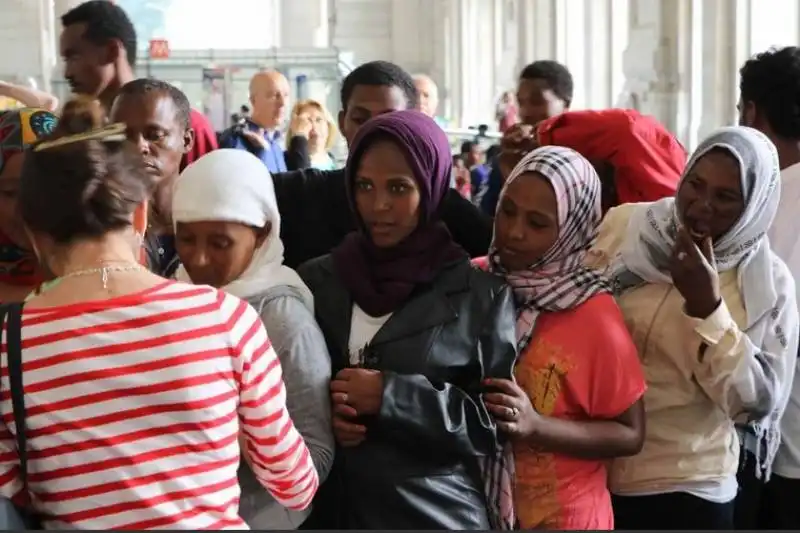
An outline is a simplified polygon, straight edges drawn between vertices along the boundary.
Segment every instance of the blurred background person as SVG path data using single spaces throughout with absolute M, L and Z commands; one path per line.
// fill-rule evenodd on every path
M 308 137 L 310 133 L 310 122 L 299 122 L 284 151 L 284 136 L 281 130 L 284 122 L 286 108 L 289 104 L 290 94 L 289 82 L 283 74 L 273 69 L 255 73 L 250 82 L 250 102 L 252 107 L 250 117 L 243 122 L 228 129 L 222 136 L 220 145 L 224 148 L 244 149 L 251 152 L 263 162 L 271 173 L 279 173 L 309 167 L 309 154 Z
M 331 151 L 338 139 L 338 131 L 335 121 L 326 107 L 317 100 L 307 99 L 296 103 L 292 110 L 290 126 L 287 132 L 289 138 L 306 135 L 307 130 L 308 142 L 308 154 L 310 167 L 322 170 L 333 170 L 339 167 Z M 287 163 L 290 156 L 287 152 Z

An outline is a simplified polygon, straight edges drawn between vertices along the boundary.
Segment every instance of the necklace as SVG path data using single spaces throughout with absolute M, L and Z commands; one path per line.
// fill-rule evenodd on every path
M 106 265 L 99 267 L 78 270 L 66 273 L 57 279 L 62 280 L 68 278 L 97 274 L 101 274 L 104 289 L 106 289 L 108 284 L 108 276 L 110 272 L 123 272 L 140 271 L 144 270 L 144 266 L 137 264 L 123 264 L 119 265 Z

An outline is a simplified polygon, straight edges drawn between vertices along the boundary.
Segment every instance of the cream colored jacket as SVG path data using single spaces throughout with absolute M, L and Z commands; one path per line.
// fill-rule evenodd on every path
M 649 284 L 627 291 L 617 299 L 639 353 L 648 385 L 644 398 L 646 414 L 646 439 L 642 450 L 637 456 L 615 460 L 610 469 L 610 489 L 616 494 L 659 493 L 698 482 L 721 482 L 736 473 L 740 446 L 733 420 L 747 412 L 765 414 L 771 411 L 784 395 L 775 384 L 775 372 L 765 371 L 765 353 L 754 356 L 743 340 L 746 315 L 734 270 L 720 273 L 720 286 L 723 302 L 715 312 L 704 320 L 693 319 L 684 313 L 684 299 L 673 285 Z M 599 238 L 587 261 L 594 266 L 605 267 L 616 257 L 622 244 L 633 204 L 621 206 L 610 211 L 601 226 Z M 759 390 L 760 406 L 747 402 L 753 388 Z M 700 350 L 702 342 L 709 345 L 701 357 Z M 773 355 L 774 360 L 785 358 L 786 353 Z

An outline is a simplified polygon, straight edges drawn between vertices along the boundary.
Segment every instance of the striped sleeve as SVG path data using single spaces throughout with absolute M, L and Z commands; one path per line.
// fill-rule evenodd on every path
M 17 503 L 23 503 L 19 500 L 22 496 L 22 484 L 20 476 L 20 465 L 14 437 L 7 426 L 4 422 L 0 422 L 0 496 L 6 498 L 14 500 Z
M 0 426 L 0 496 L 11 499 L 16 503 L 24 503 L 23 486 L 20 474 L 20 464 L 15 435 L 9 430 L 8 421 L 13 419 L 13 409 L 10 417 L 4 416 Z M 11 403 L 10 380 L 6 371 L 2 380 L 0 398 L 5 402 Z M 0 334 L 2 334 L 2 369 L 8 369 L 8 363 L 6 337 L 4 325 L 0 323 Z
M 271 345 L 262 322 L 255 310 L 243 302 L 247 308 L 235 330 L 242 332 L 236 349 L 240 364 L 240 399 L 239 414 L 241 430 L 252 469 L 257 478 L 279 503 L 291 509 L 300 510 L 309 506 L 318 486 L 318 475 L 307 446 L 291 420 L 286 405 L 286 394 L 280 363 Z

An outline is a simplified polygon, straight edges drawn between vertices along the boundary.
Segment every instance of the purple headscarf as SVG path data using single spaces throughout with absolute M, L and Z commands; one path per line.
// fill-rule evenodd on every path
M 357 218 L 359 230 L 348 235 L 342 243 L 331 252 L 337 273 L 357 305 L 371 316 L 382 316 L 395 311 L 408 299 L 415 287 L 432 281 L 444 267 L 459 259 L 467 259 L 467 255 L 453 240 L 445 225 L 439 218 L 440 207 L 450 187 L 452 160 L 449 142 L 445 134 L 434 120 L 417 111 L 409 110 L 388 113 L 372 119 L 362 126 L 352 144 L 346 167 L 346 186 L 351 208 Z M 417 228 L 399 244 L 390 248 L 379 248 L 373 244 L 355 205 L 354 183 L 361 159 L 367 148 L 376 142 L 386 140 L 392 142 L 403 151 L 420 189 L 420 218 Z

